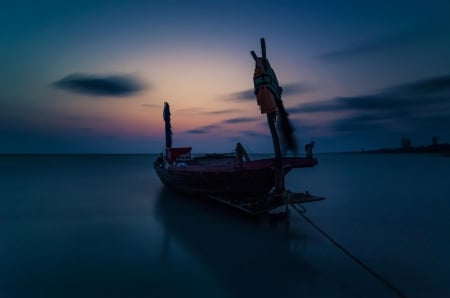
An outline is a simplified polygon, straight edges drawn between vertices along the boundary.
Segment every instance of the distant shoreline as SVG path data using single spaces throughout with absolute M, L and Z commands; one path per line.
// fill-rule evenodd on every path
M 43 156 L 41 157 L 50 156 L 141 156 L 156 155 L 160 153 L 0 153 L 0 156 L 32 156 Z
M 379 153 L 384 154 L 439 154 L 443 156 L 446 156 L 450 157 L 450 144 L 435 144 L 437 145 L 420 146 L 416 147 L 398 148 L 384 148 L 372 150 L 365 150 L 352 152 L 355 153 L 366 153 L 375 154 Z
M 417 147 L 401 148 L 383 148 L 370 150 L 350 151 L 326 152 L 318 152 L 314 155 L 351 154 L 439 154 L 446 157 L 450 157 L 450 144 L 439 144 L 437 145 L 421 146 Z M 61 157 L 68 156 L 66 157 L 75 156 L 85 157 L 94 156 L 148 156 L 161 154 L 158 152 L 156 153 L 0 153 L 0 157 L 34 157 L 49 157 L 54 156 Z M 255 155 L 270 155 L 273 153 L 255 153 Z M 202 155 L 200 152 L 198 155 Z

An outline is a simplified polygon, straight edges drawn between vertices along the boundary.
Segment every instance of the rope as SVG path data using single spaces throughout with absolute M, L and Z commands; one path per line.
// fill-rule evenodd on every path
M 292 204 L 290 205 L 310 224 L 319 232 L 324 236 L 344 253 L 348 256 L 378 280 L 388 288 L 394 292 L 398 297 L 406 297 L 401 291 L 385 278 L 381 275 L 372 269 L 355 256 L 349 251 L 335 240 L 319 227 L 315 224 L 305 215 L 306 209 L 300 204 L 297 205 L 304 210 L 299 210 L 296 205 Z

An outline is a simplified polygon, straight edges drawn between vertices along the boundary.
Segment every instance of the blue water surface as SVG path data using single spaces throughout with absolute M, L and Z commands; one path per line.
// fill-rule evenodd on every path
M 395 294 L 340 251 L 299 215 L 291 212 L 289 228 L 284 221 L 255 220 L 218 204 L 195 198 L 174 194 L 164 188 L 152 169 L 153 155 L 98 155 L 70 156 L 0 156 L 0 297 L 10 298 L 21 297 L 395 297 Z M 310 192 L 327 197 L 325 201 L 305 205 L 308 217 L 364 262 L 391 282 L 409 297 L 450 297 L 450 184 L 450 158 L 426 155 L 331 154 L 319 156 L 319 165 L 315 168 L 294 170 L 287 176 L 286 183 L 291 190 Z

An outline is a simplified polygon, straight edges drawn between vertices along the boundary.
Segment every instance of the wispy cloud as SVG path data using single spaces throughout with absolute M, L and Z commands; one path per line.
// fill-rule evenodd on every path
M 215 130 L 219 128 L 219 126 L 217 125 L 207 125 L 205 126 L 204 126 L 192 129 L 186 131 L 186 133 L 195 134 L 205 134 Z
M 283 91 L 282 96 L 294 95 L 299 94 L 303 94 L 309 92 L 310 92 L 316 89 L 314 86 L 307 83 L 303 83 L 297 82 L 299 83 L 294 83 L 283 85 L 281 86 Z M 256 100 L 253 89 L 249 89 L 242 91 L 233 93 L 228 96 L 227 97 L 234 100 Z
M 222 110 L 208 111 L 206 111 L 201 113 L 206 114 L 215 115 L 228 114 L 239 112 L 239 110 L 237 109 L 226 109 Z
M 154 104 L 146 103 L 141 104 L 142 107 L 151 108 L 162 108 L 162 105 Z
M 287 110 L 291 113 L 311 113 L 332 112 L 336 113 L 345 112 L 341 118 L 335 121 L 332 125 L 333 130 L 340 132 L 351 132 L 366 131 L 372 129 L 385 129 L 389 130 L 401 127 L 418 130 L 426 127 L 438 130 L 450 130 L 450 116 L 450 75 L 430 78 L 410 83 L 386 88 L 376 93 L 366 95 L 351 97 L 342 97 L 318 102 L 308 103 Z
M 361 132 L 368 133 L 373 130 L 378 130 L 383 127 L 388 123 L 384 121 L 388 121 L 391 117 L 384 115 L 362 114 L 364 115 L 359 115 L 347 117 L 340 119 L 336 120 L 332 125 L 333 130 L 337 132 Z
M 255 100 L 254 90 L 252 89 L 248 89 L 243 91 L 237 92 L 230 94 L 230 98 L 234 100 Z
M 416 27 L 403 31 L 392 34 L 370 39 L 362 40 L 335 50 L 321 54 L 315 57 L 317 59 L 327 61 L 337 61 L 374 52 L 391 49 L 425 39 L 431 38 L 441 33 L 442 29 L 427 25 L 424 25 Z
M 193 129 L 186 131 L 186 133 L 195 134 L 204 134 L 208 132 L 208 129 L 196 128 L 197 129 Z
M 284 85 L 281 86 L 283 91 L 281 95 L 291 95 L 304 94 L 310 92 L 311 92 L 317 89 L 316 87 L 310 84 L 306 83 L 302 83 L 298 82 L 298 83 L 287 84 L 283 86 Z
M 215 133 L 219 130 L 221 129 L 224 124 L 234 124 L 252 122 L 258 119 L 256 118 L 242 117 L 236 117 L 238 118 L 234 118 L 223 120 L 222 122 L 215 124 L 207 125 L 195 128 L 185 131 L 186 133 L 195 134 L 205 134 L 213 132 Z
M 242 123 L 247 122 L 252 122 L 257 120 L 257 118 L 245 117 L 239 117 L 237 118 L 233 118 L 224 120 L 223 123 L 230 124 Z
M 388 91 L 397 93 L 420 94 L 434 93 L 446 92 L 450 91 L 450 75 L 445 75 L 447 76 L 442 76 L 430 78 L 415 82 L 398 86 L 391 87 L 386 89 Z
M 122 97 L 132 95 L 144 89 L 143 85 L 137 78 L 127 75 L 117 75 L 103 76 L 80 74 L 72 74 L 50 84 L 52 87 L 76 93 L 98 96 L 107 96 Z
M 410 83 L 386 88 L 377 93 L 366 95 L 351 97 L 342 97 L 329 100 L 304 104 L 288 110 L 292 113 L 299 112 L 321 112 L 345 110 L 378 111 L 406 110 L 410 109 L 438 107 L 450 107 L 450 75 L 430 78 Z

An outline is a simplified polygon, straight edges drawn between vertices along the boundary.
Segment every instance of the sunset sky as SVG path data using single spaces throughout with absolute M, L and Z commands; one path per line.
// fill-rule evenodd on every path
M 442 142 L 450 142 L 450 1 L 170 1 L 18 1 L 0 0 L 0 153 L 159 153 L 165 145 L 162 112 L 164 100 L 171 104 L 174 146 L 192 146 L 195 152 L 230 152 L 239 140 L 251 153 L 272 152 L 271 142 L 265 116 L 261 115 L 252 92 L 253 61 L 249 52 L 253 50 L 260 54 L 259 39 L 265 36 L 269 59 L 284 90 L 283 101 L 295 126 L 298 142 L 302 145 L 312 140 L 316 141 L 316 151 L 323 152 L 398 147 L 402 137 L 409 137 L 414 145 L 428 145 L 434 135 Z

